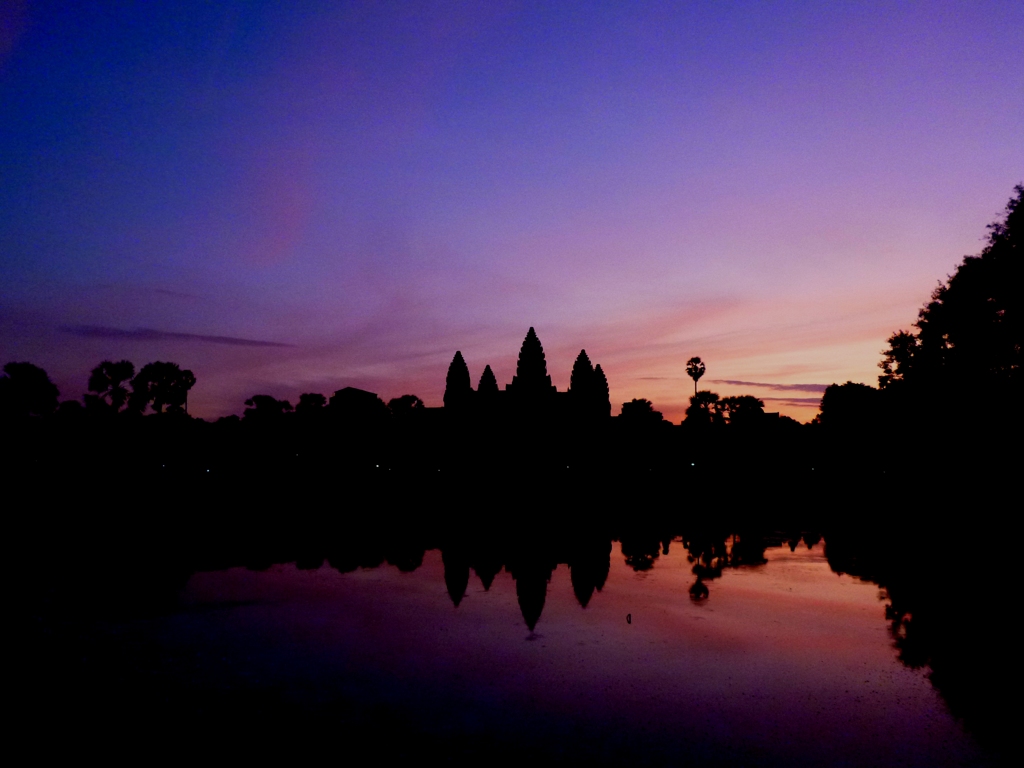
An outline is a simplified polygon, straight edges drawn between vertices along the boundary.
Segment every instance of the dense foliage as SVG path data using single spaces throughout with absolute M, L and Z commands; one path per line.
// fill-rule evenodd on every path
M 1019 393 L 1021 382 L 1021 349 L 1024 338 L 1021 307 L 1024 300 L 1024 280 L 1022 276 L 1024 209 L 1021 205 L 1024 186 L 1018 185 L 1007 205 L 1004 221 L 990 224 L 988 243 L 979 256 L 967 256 L 945 284 L 940 284 L 919 314 L 915 332 L 901 330 L 890 337 L 880 367 L 879 385 L 883 389 L 909 389 L 919 396 L 934 392 L 943 395 L 971 390 L 1010 392 L 1012 387 Z

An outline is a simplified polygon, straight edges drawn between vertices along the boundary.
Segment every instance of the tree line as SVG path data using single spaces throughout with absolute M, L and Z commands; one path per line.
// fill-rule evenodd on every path
M 1021 204 L 1024 185 L 1016 185 L 1001 220 L 988 225 L 987 243 L 979 255 L 966 256 L 944 283 L 940 283 L 920 310 L 911 330 L 899 329 L 888 338 L 879 366 L 878 387 L 851 382 L 829 386 L 823 396 L 817 423 L 844 432 L 876 432 L 884 426 L 902 433 L 1019 427 L 1022 416 L 1022 347 L 1024 343 L 1024 245 L 1022 241 L 1024 209 Z
M 9 362 L 3 368 L 4 376 L 0 378 L 0 416 L 10 419 L 57 416 L 71 418 L 83 415 L 106 417 L 116 415 L 187 414 L 188 393 L 197 382 L 194 373 L 172 362 L 157 361 L 146 364 L 137 373 L 133 362 L 105 360 L 90 372 L 87 391 L 81 400 L 59 400 L 61 394 L 44 369 L 27 362 Z M 698 391 L 691 399 L 686 414 L 686 422 L 703 425 L 754 424 L 765 415 L 763 401 L 751 395 L 724 397 L 709 391 Z M 345 399 L 340 389 L 331 399 L 320 393 L 302 393 L 296 404 L 265 394 L 257 394 L 245 400 L 242 419 L 264 424 L 293 413 L 301 418 L 326 413 L 328 406 Z M 423 399 L 410 393 L 385 401 L 375 396 L 350 404 L 370 418 L 407 420 L 426 410 Z M 668 424 L 649 399 L 635 398 L 622 404 L 619 419 L 634 426 Z M 482 379 L 493 378 L 489 365 Z M 578 360 L 572 375 L 580 379 Z M 608 384 L 597 366 L 606 393 Z M 239 418 L 230 416 L 220 420 L 232 421 Z
M 126 360 L 117 362 L 103 361 L 92 370 L 88 382 L 88 391 L 81 402 L 74 400 L 59 401 L 59 391 L 44 369 L 27 362 L 8 362 L 3 369 L 5 376 L 0 377 L 0 415 L 9 418 L 44 417 L 56 414 L 67 416 L 83 411 L 95 414 L 109 415 L 124 412 L 141 415 L 149 411 L 156 413 L 187 413 L 187 394 L 197 381 L 193 372 L 174 363 L 158 361 L 146 364 L 136 373 L 134 364 Z
M 933 452 L 953 439 L 972 440 L 983 432 L 1000 431 L 1009 437 L 1022 424 L 1021 349 L 1024 338 L 1022 326 L 1021 203 L 1024 185 L 1017 185 L 1002 219 L 990 225 L 986 246 L 978 256 L 967 256 L 922 308 L 912 330 L 899 330 L 890 336 L 882 356 L 877 387 L 851 382 L 829 385 L 822 398 L 819 414 L 808 429 L 830 436 L 837 449 L 878 457 L 876 435 L 902 436 Z M 0 419 L 30 421 L 57 416 L 57 421 L 89 421 L 88 417 L 187 416 L 188 394 L 197 381 L 193 372 L 171 362 L 150 362 L 137 371 L 131 361 L 104 361 L 92 369 L 83 399 L 59 401 L 59 392 L 44 370 L 27 362 L 8 362 L 0 379 Z M 296 404 L 261 393 L 246 399 L 243 414 L 218 420 L 268 426 L 288 422 L 331 422 L 359 427 L 364 433 L 390 425 L 403 428 L 418 425 L 427 431 L 440 429 L 442 409 L 427 409 L 420 397 L 409 393 L 385 402 L 372 393 L 348 387 L 332 394 L 303 393 Z M 753 434 L 756 426 L 783 425 L 792 432 L 798 425 L 791 418 L 766 418 L 763 401 L 750 395 L 724 397 L 697 387 L 707 368 L 699 357 L 691 357 L 685 368 L 695 384 L 683 424 L 689 432 Z M 669 424 L 649 399 L 637 398 L 623 404 L 615 428 L 664 435 Z M 607 420 L 607 381 L 599 366 L 593 369 L 583 351 L 573 368 L 575 388 L 595 392 L 595 414 Z M 480 390 L 485 395 L 497 387 L 489 366 L 481 378 Z M 453 365 L 463 386 L 469 379 L 459 353 Z M 545 427 L 551 436 L 568 425 L 551 423 Z M 645 449 L 657 453 L 659 445 Z

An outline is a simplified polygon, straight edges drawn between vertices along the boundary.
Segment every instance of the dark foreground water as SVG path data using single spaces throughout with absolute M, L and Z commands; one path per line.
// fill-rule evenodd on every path
M 374 567 L 357 567 L 357 559 L 268 564 L 186 573 L 168 606 L 140 615 L 108 614 L 57 630 L 74 635 L 78 697 L 61 716 L 81 716 L 92 700 L 112 713 L 95 715 L 94 737 L 130 713 L 141 720 L 174 718 L 159 738 L 172 743 L 198 729 L 229 740 L 238 732 L 250 747 L 255 733 L 294 728 L 336 739 L 343 753 L 355 744 L 408 760 L 426 754 L 456 762 L 519 760 L 689 765 L 986 765 L 996 760 L 934 686 L 929 665 L 909 661 L 905 638 L 913 622 L 880 584 L 839 573 L 826 557 L 827 542 L 816 535 L 742 553 L 742 539 L 732 535 L 710 549 L 672 536 L 644 544 L 597 541 L 568 565 L 552 559 L 472 556 L 456 547 L 411 551 Z

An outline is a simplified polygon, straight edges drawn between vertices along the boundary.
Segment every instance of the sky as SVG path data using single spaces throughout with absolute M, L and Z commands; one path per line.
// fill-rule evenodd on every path
M 814 415 L 825 385 L 849 380 L 875 384 L 886 337 L 912 324 L 921 305 L 966 254 L 977 253 L 1024 172 L 1024 3 L 1010 2 L 853 3 L 211 2 L 36 3 L 0 0 L 0 362 L 23 359 L 46 368 L 66 400 L 81 397 L 91 368 L 104 359 L 171 360 L 196 373 L 189 412 L 208 419 L 242 411 L 244 399 L 261 392 L 285 399 L 357 385 L 389 399 L 410 392 L 439 407 L 449 361 L 461 349 L 475 382 L 489 363 L 502 386 L 510 380 L 525 331 L 536 327 L 554 383 L 563 391 L 580 348 L 608 374 L 613 406 L 641 396 L 678 422 L 693 391 L 685 360 L 698 354 L 708 366 L 700 388 L 761 397 L 769 409 L 806 421 Z

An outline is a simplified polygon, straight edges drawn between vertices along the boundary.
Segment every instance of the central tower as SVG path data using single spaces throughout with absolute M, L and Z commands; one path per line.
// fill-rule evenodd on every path
M 511 383 L 506 386 L 506 390 L 522 396 L 539 396 L 554 392 L 555 388 L 547 372 L 545 355 L 540 341 L 533 327 L 530 327 L 521 347 L 518 359 L 516 372 Z

